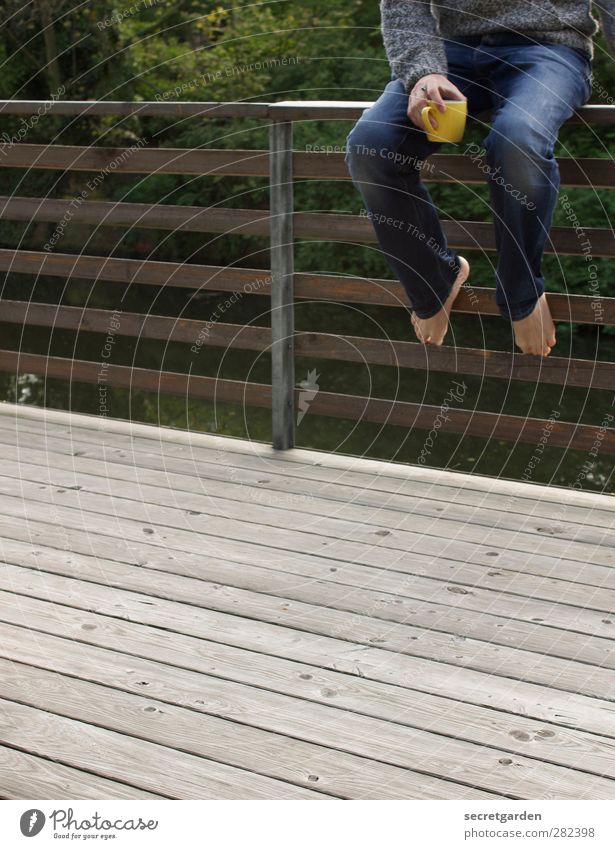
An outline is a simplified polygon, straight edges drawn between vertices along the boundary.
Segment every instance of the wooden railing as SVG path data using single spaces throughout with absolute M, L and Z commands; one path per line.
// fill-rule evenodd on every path
M 270 177 L 269 210 L 211 208 L 82 200 L 77 206 L 67 199 L 0 197 L 0 220 L 57 222 L 70 210 L 72 222 L 91 225 L 269 236 L 271 271 L 13 249 L 0 249 L 0 271 L 114 282 L 127 287 L 134 283 L 271 296 L 271 328 L 214 323 L 204 344 L 272 352 L 271 385 L 109 364 L 104 379 L 110 385 L 272 408 L 273 445 L 281 449 L 293 446 L 296 397 L 294 354 L 356 362 L 609 390 L 615 389 L 615 364 L 553 356 L 543 360 L 509 353 L 456 347 L 426 348 L 419 343 L 294 331 L 294 300 L 307 299 L 406 308 L 402 286 L 396 282 L 293 272 L 294 239 L 325 239 L 365 243 L 376 241 L 370 222 L 359 216 L 294 212 L 292 181 L 296 179 L 350 179 L 341 154 L 293 152 L 293 122 L 308 120 L 356 120 L 368 104 L 331 102 L 237 103 L 0 102 L 0 114 L 20 115 L 113 116 L 228 118 L 254 117 L 270 122 L 269 150 L 139 149 L 121 161 L 114 172 Z M 349 419 L 429 429 L 440 408 L 424 404 L 319 391 L 311 403 L 310 413 Z M 0 167 L 96 171 L 122 159 L 122 149 L 17 143 L 0 145 Z M 105 333 L 113 313 L 109 311 L 3 299 L 0 304 L 2 322 Z M 537 443 L 547 423 L 540 419 L 452 408 L 441 430 L 490 438 Z M 0 349 L 0 370 L 96 383 L 101 363 Z M 204 324 L 200 321 L 122 312 L 117 335 L 192 343 Z M 594 296 L 551 294 L 548 299 L 555 320 L 604 325 L 615 324 L 615 298 L 600 297 L 600 313 L 593 308 Z M 615 453 L 615 431 L 597 426 L 561 421 L 550 422 L 550 445 L 589 450 L 599 436 L 603 452 Z M 609 159 L 560 159 L 563 186 L 615 188 L 615 164 Z M 466 156 L 437 155 L 430 160 L 424 179 L 439 182 L 481 183 L 485 178 Z M 457 249 L 495 250 L 492 225 L 468 221 L 444 221 L 448 243 Z M 498 314 L 491 289 L 475 288 L 461 293 L 453 309 L 463 313 Z M 553 227 L 547 251 L 553 253 L 581 256 L 581 247 L 572 227 Z M 611 229 L 585 228 L 594 257 L 615 257 L 615 241 Z M 573 124 L 614 125 L 615 106 L 586 106 L 572 120 Z

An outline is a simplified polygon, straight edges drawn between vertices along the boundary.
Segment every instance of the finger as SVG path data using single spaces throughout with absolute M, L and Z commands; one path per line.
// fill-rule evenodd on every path
M 425 101 L 420 102 L 420 103 L 413 105 L 408 114 L 410 119 L 415 126 L 420 129 L 424 129 L 424 125 L 422 121 L 422 110 L 426 104 Z
M 425 126 L 422 115 L 423 109 L 431 103 L 429 91 L 425 92 L 421 91 L 420 95 L 415 95 L 415 101 L 409 113 L 409 116 L 414 124 L 420 129 L 425 129 Z M 430 113 L 428 117 L 431 127 L 436 131 L 438 127 L 437 121 L 434 116 Z
M 424 105 L 424 100 L 417 98 L 413 98 L 409 104 L 408 111 L 408 115 L 415 118 L 420 112 Z
M 418 103 L 418 99 L 416 95 L 412 92 L 409 97 L 407 109 L 407 114 L 410 119 L 414 122 L 416 117 Z
M 463 94 L 457 87 L 452 84 L 447 85 L 439 87 L 441 92 L 446 99 L 463 101 L 468 99 Z
M 438 123 L 436 118 L 430 110 L 427 116 L 430 124 L 433 129 L 436 130 L 438 129 Z M 424 129 L 424 125 L 422 121 L 422 113 L 419 112 L 421 125 Z
M 441 95 L 439 86 L 432 86 L 428 91 L 429 98 L 436 106 L 441 113 L 445 112 L 446 108 L 444 101 Z
M 420 128 L 420 125 L 418 117 L 415 112 L 413 108 L 408 112 L 408 116 L 413 124 L 418 128 Z

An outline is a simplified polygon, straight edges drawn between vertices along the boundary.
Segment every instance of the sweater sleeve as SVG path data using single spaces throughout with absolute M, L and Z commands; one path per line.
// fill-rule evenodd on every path
M 435 73 L 446 75 L 448 70 L 446 55 L 442 39 L 438 33 L 436 21 L 430 9 L 430 3 L 413 0 L 381 0 L 380 6 L 381 10 L 383 39 L 386 53 L 393 74 L 402 81 L 409 93 L 416 81 L 426 74 Z
M 601 24 L 601 28 L 611 55 L 615 57 L 615 0 L 594 0 L 594 4 L 600 16 Z

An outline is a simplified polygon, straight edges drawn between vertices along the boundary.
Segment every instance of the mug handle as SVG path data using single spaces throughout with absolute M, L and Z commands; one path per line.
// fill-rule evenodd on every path
M 430 115 L 436 115 L 437 113 L 435 107 L 432 105 L 428 105 L 423 108 L 421 112 L 421 116 L 426 132 L 431 133 L 436 132 L 438 128 L 437 120 L 436 123 L 436 127 L 434 128 L 430 120 Z

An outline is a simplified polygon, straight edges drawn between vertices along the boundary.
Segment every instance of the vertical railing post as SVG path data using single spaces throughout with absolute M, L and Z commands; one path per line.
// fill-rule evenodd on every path
M 292 136 L 292 123 L 273 120 L 270 126 L 270 232 L 272 364 L 272 440 L 274 449 L 288 449 L 294 446 L 294 290 L 293 285 L 294 263 L 293 230 Z

